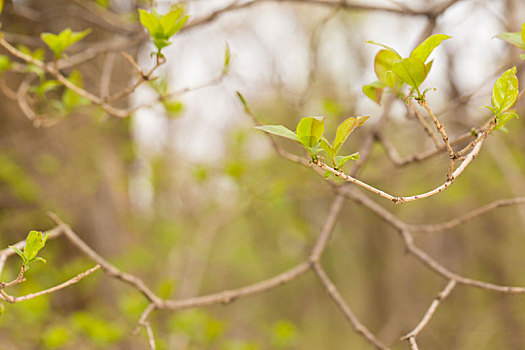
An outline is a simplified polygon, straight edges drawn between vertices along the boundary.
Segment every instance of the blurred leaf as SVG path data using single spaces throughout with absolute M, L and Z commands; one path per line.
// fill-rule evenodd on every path
M 66 88 L 62 95 L 62 103 L 64 106 L 67 113 L 71 112 L 75 108 L 89 104 L 89 100 L 84 96 L 80 95 L 68 88 Z M 77 69 L 73 70 L 68 78 L 68 80 L 79 88 L 83 88 L 83 81 L 81 73 Z
M 231 57 L 231 53 L 230 48 L 228 43 L 226 43 L 226 45 L 224 57 L 223 70 L 223 74 L 228 74 L 230 67 Z
M 324 130 L 324 125 L 325 117 L 305 117 L 300 120 L 297 126 L 296 133 L 298 139 L 300 143 L 307 147 L 314 147 L 320 140 L 323 134 Z
M 179 117 L 184 108 L 183 104 L 179 101 L 175 100 L 171 100 L 167 101 L 163 101 L 163 105 L 165 109 L 168 113 L 168 117 L 173 118 Z
M 495 109 L 497 111 L 496 115 L 498 115 L 512 107 L 515 103 L 519 94 L 518 87 L 518 80 L 516 76 L 516 68 L 515 66 L 503 73 L 501 77 L 497 79 L 493 89 L 492 100 L 491 98 L 492 105 Z
M 11 246 L 10 244 L 9 248 L 11 249 L 23 259 L 25 265 L 26 262 L 26 259 L 24 254 L 18 247 L 14 246 Z
M 154 38 L 163 36 L 163 29 L 159 18 L 153 14 L 142 9 L 139 9 L 139 15 L 140 23 L 149 31 L 150 35 Z
M 7 56 L 5 55 L 0 55 L 0 74 L 7 70 L 11 68 L 11 62 Z
M 331 157 L 329 158 L 333 158 L 335 154 L 334 155 L 334 150 L 332 145 L 323 137 L 322 137 L 320 141 L 320 147 Z
M 350 117 L 343 121 L 337 128 L 336 134 L 333 145 L 334 155 L 336 155 L 343 144 L 347 139 L 354 129 L 364 124 L 369 117 L 370 116 L 364 116 L 360 117 Z
M 256 126 L 255 128 L 266 132 L 275 135 L 287 138 L 299 142 L 299 140 L 296 134 L 297 133 L 295 133 L 284 126 L 280 125 L 264 125 L 262 126 Z
M 0 0 L 0 15 L 2 12 L 4 4 L 4 0 Z
M 270 341 L 273 348 L 288 348 L 294 345 L 298 338 L 298 333 L 295 325 L 288 321 L 281 320 L 272 325 L 271 336 Z
M 68 327 L 59 325 L 60 326 L 53 326 L 49 328 L 44 332 L 42 336 L 42 340 L 44 345 L 44 348 L 49 349 L 54 349 L 59 348 L 67 344 L 72 338 L 72 332 Z
M 380 105 L 380 103 L 383 92 L 385 85 L 382 81 L 376 81 L 369 84 L 367 84 L 363 86 L 363 90 L 364 94 L 379 105 Z
M 122 327 L 86 312 L 78 312 L 73 315 L 72 320 L 73 325 L 87 336 L 93 341 L 102 345 L 108 345 L 116 342 L 126 335 L 126 331 Z
M 499 130 L 506 131 L 505 126 L 505 124 L 509 121 L 514 118 L 519 119 L 519 115 L 515 112 L 509 112 L 511 111 L 500 114 L 502 115 L 498 118 L 497 119 L 497 124 L 494 128 L 495 130 Z
M 56 80 L 47 80 L 45 81 L 44 81 L 40 84 L 31 88 L 31 91 L 35 92 L 39 97 L 43 98 L 45 94 L 46 93 L 57 88 L 57 87 L 62 86 L 60 82 Z
M 410 57 L 418 60 L 424 63 L 435 48 L 441 44 L 441 42 L 452 37 L 444 34 L 434 34 L 425 40 L 412 51 Z
M 64 50 L 66 50 L 68 47 L 82 39 L 92 31 L 89 28 L 81 32 L 73 32 L 70 28 L 66 28 L 61 32 L 57 35 L 50 33 L 41 33 L 41 38 L 46 44 L 54 53 L 56 59 L 60 58 Z
M 508 33 L 502 33 L 496 36 L 498 38 L 505 41 L 510 44 L 519 48 L 525 50 L 525 44 L 522 38 L 522 37 L 521 33 L 516 32 L 509 33 L 511 32 L 506 32 Z

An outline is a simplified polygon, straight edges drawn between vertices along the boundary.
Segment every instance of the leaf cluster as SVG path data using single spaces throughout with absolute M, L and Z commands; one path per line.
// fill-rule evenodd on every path
M 140 22 L 148 31 L 153 42 L 157 49 L 157 55 L 161 55 L 161 50 L 165 47 L 171 44 L 169 40 L 172 36 L 182 29 L 189 16 L 184 15 L 184 7 L 177 7 L 175 10 L 171 11 L 164 15 L 160 15 L 154 9 L 151 13 L 139 8 Z
M 44 233 L 37 231 L 30 231 L 26 239 L 26 243 L 23 251 L 15 246 L 8 246 L 23 259 L 23 265 L 27 268 L 29 268 L 30 264 L 36 261 L 41 261 L 46 263 L 46 260 L 42 258 L 37 256 L 40 250 L 44 247 L 47 240 L 49 236 L 49 233 Z
M 67 28 L 58 34 L 49 33 L 45 32 L 41 34 L 41 38 L 52 51 L 54 53 L 55 59 L 59 59 L 62 55 L 63 51 L 73 44 L 81 40 L 91 32 L 89 28 L 81 32 L 74 32 L 69 28 Z
M 369 117 L 368 116 L 356 117 L 349 117 L 338 125 L 335 138 L 332 144 L 323 136 L 325 117 L 305 117 L 300 120 L 294 132 L 282 125 L 269 125 L 257 126 L 256 128 L 271 134 L 290 139 L 299 143 L 307 150 L 313 160 L 317 159 L 318 155 L 321 151 L 325 151 L 329 157 L 333 164 L 335 169 L 341 169 L 348 160 L 359 160 L 359 153 L 354 153 L 350 155 L 339 156 L 338 154 L 343 144 L 348 138 L 355 128 L 364 124 Z
M 394 93 L 399 95 L 403 84 L 406 84 L 416 91 L 417 95 L 417 99 L 422 100 L 427 90 L 421 92 L 419 88 L 430 72 L 433 62 L 433 60 L 427 62 L 428 58 L 434 49 L 440 45 L 442 41 L 449 39 L 450 36 L 443 34 L 435 34 L 425 40 L 413 50 L 408 58 L 404 58 L 395 50 L 389 46 L 371 41 L 366 42 L 383 47 L 376 55 L 374 61 L 374 67 L 378 80 L 372 83 L 363 86 L 363 93 L 379 105 L 384 89 L 388 88 Z
M 513 118 L 519 118 L 518 114 L 514 111 L 509 109 L 517 102 L 519 93 L 518 84 L 518 80 L 516 76 L 516 67 L 514 66 L 503 73 L 502 76 L 498 78 L 494 86 L 491 101 L 492 106 L 485 106 L 494 113 L 496 125 L 495 130 L 499 129 L 506 132 L 507 130 L 504 126 L 507 122 Z

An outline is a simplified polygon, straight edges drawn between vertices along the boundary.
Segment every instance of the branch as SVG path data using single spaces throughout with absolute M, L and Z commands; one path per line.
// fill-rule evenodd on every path
M 79 282 L 81 280 L 99 269 L 101 265 L 96 265 L 96 266 L 84 272 L 79 274 L 71 279 L 61 284 L 51 288 L 38 292 L 19 297 L 14 297 L 9 295 L 2 289 L 0 289 L 0 294 L 4 299 L 6 301 L 10 303 L 15 303 L 28 300 L 47 294 L 53 293 L 57 291 Z
M 343 313 L 345 317 L 352 325 L 355 331 L 366 339 L 378 349 L 385 350 L 390 349 L 386 346 L 369 331 L 359 320 L 354 314 L 350 308 L 345 302 L 335 286 L 331 281 L 322 268 L 318 263 L 314 263 L 312 266 L 315 273 L 318 277 L 322 284 L 325 288 L 329 295 Z
M 436 296 L 425 314 L 421 320 L 415 328 L 406 335 L 401 338 L 401 340 L 408 340 L 413 339 L 415 342 L 415 339 L 419 334 L 426 326 L 434 314 L 441 303 L 453 290 L 457 283 L 455 280 L 450 280 L 447 284 L 445 288 Z

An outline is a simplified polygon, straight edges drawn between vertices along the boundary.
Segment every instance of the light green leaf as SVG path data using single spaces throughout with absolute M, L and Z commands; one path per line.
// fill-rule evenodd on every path
M 294 140 L 294 141 L 299 142 L 299 140 L 296 134 L 295 133 L 284 126 L 280 125 L 262 125 L 264 126 L 259 126 L 255 127 L 255 128 L 266 132 L 274 135 L 283 137 Z
M 7 56 L 5 55 L 0 55 L 0 73 L 1 73 L 11 68 L 11 62 Z
M 66 28 L 61 32 L 57 35 L 50 33 L 42 33 L 41 38 L 52 51 L 57 59 L 62 55 L 63 51 L 73 44 L 79 41 L 91 32 L 91 29 L 88 29 L 81 32 L 72 32 L 71 28 Z
M 364 116 L 360 117 L 352 117 L 348 118 L 338 125 L 337 129 L 336 134 L 333 145 L 334 155 L 336 155 L 343 144 L 354 129 L 364 124 L 369 117 L 370 116 Z
M 11 249 L 23 259 L 25 263 L 26 259 L 24 254 L 18 247 L 14 246 L 9 246 L 10 250 Z
M 64 106 L 66 111 L 70 112 L 74 109 L 81 106 L 88 105 L 90 101 L 85 97 L 80 95 L 66 87 L 62 95 L 62 103 Z M 83 80 L 80 71 L 76 70 L 73 70 L 68 78 L 69 81 L 75 85 L 81 88 L 83 87 Z
M 181 18 L 184 12 L 183 8 L 180 7 L 160 17 L 160 22 L 163 30 L 163 34 L 164 38 L 168 38 L 175 34 L 177 26 L 178 26 L 178 22 Z
M 400 59 L 401 59 L 401 55 L 394 49 L 388 46 L 371 40 L 366 40 L 368 41 L 364 41 L 367 43 L 380 46 L 393 53 Z
M 4 4 L 4 0 L 0 0 L 0 15 L 2 12 Z
M 522 42 L 525 43 L 525 22 L 524 22 L 521 29 L 521 34 Z
M 374 68 L 377 76 L 379 80 L 387 86 L 394 88 L 396 85 L 398 79 L 392 72 L 392 66 L 401 60 L 400 56 L 394 52 L 387 50 L 380 50 L 376 55 L 374 61 Z
M 320 141 L 320 146 L 332 159 L 334 156 L 334 151 L 332 146 L 323 136 Z
M 496 130 L 500 129 L 503 130 L 506 123 L 510 121 L 510 120 L 514 118 L 519 119 L 519 115 L 516 112 L 510 111 L 502 114 L 501 115 L 497 120 L 497 125 L 493 128 Z
M 45 245 L 48 235 L 43 235 L 43 233 L 38 231 L 30 231 L 27 237 L 24 252 L 24 254 L 28 262 L 30 262 L 35 259 L 35 258 L 38 253 Z
M 521 33 L 515 32 L 517 33 L 511 32 L 513 33 L 502 33 L 496 36 L 498 38 L 503 40 L 512 45 L 522 49 L 525 50 L 525 44 L 522 38 L 522 37 Z
M 344 164 L 350 160 L 359 160 L 360 155 L 359 154 L 358 152 L 355 153 L 350 155 L 344 156 L 336 156 L 335 159 L 336 163 L 336 167 L 337 169 L 341 169 L 344 165 Z
M 231 53 L 230 48 L 228 43 L 226 43 L 225 53 L 224 57 L 223 72 L 221 73 L 226 74 L 228 74 L 230 66 L 231 58 Z
M 320 145 L 320 143 L 317 143 L 317 144 L 311 147 L 303 144 L 303 146 L 308 152 L 312 158 L 313 160 L 316 156 L 316 155 L 322 151 L 323 151 L 323 149 Z
M 171 117 L 176 117 L 180 115 L 184 108 L 183 104 L 179 101 L 175 100 L 172 100 L 168 101 L 163 101 L 163 105 L 165 109 L 168 113 L 170 118 Z
M 518 80 L 516 76 L 516 68 L 515 66 L 503 73 L 502 75 L 496 82 L 493 89 L 492 101 L 492 105 L 497 111 L 496 115 L 506 111 L 514 105 L 517 99 L 519 93 L 518 88 Z
M 380 105 L 380 103 L 383 92 L 385 85 L 382 81 L 376 81 L 369 84 L 367 84 L 363 86 L 363 90 L 364 94 L 379 105 Z
M 139 9 L 139 17 L 141 24 L 149 31 L 151 38 L 162 38 L 164 35 L 163 28 L 160 19 L 153 14 L 146 11 L 142 9 Z
M 44 263 L 48 263 L 47 262 L 44 258 L 38 257 L 36 257 L 34 258 L 28 262 L 29 264 L 35 261 L 40 261 Z
M 425 40 L 412 51 L 410 57 L 418 60 L 424 63 L 435 48 L 441 44 L 441 42 L 452 37 L 444 34 L 434 34 Z
M 523 60 L 525 60 L 525 54 L 520 54 L 519 57 Z
M 312 147 L 316 145 L 320 140 L 323 134 L 324 130 L 324 125 L 325 117 L 305 117 L 300 120 L 297 126 L 296 130 L 296 134 L 298 138 L 300 143 L 308 147 Z
M 419 87 L 425 79 L 427 75 L 426 67 L 424 63 L 416 59 L 412 58 L 406 58 L 399 62 L 395 63 L 392 67 L 392 71 L 405 83 L 419 91 Z

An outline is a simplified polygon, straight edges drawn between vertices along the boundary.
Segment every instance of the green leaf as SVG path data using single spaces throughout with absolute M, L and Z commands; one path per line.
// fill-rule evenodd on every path
M 64 50 L 73 44 L 79 41 L 91 32 L 91 29 L 88 29 L 81 32 L 72 32 L 71 28 L 66 28 L 61 32 L 57 35 L 50 33 L 42 33 L 41 38 L 46 44 L 54 53 L 56 59 L 60 58 Z
M 5 55 L 0 55 L 0 73 L 2 73 L 7 70 L 11 68 L 11 62 L 7 56 Z
M 385 85 L 382 81 L 376 81 L 369 84 L 367 84 L 363 86 L 363 90 L 364 94 L 379 105 L 380 105 L 380 103 L 383 92 Z
M 296 134 L 295 133 L 284 126 L 280 125 L 265 125 L 261 126 L 256 126 L 255 128 L 266 132 L 274 135 L 283 137 L 299 142 L 299 140 Z
M 178 23 L 182 16 L 184 12 L 183 8 L 180 7 L 160 17 L 160 22 L 163 30 L 163 34 L 164 38 L 168 38 L 175 34 Z
M 43 233 L 38 231 L 30 231 L 27 237 L 24 252 L 24 254 L 28 262 L 34 260 L 38 253 L 45 245 L 48 235 L 43 235 Z
M 324 130 L 324 125 L 325 117 L 303 117 L 297 125 L 296 132 L 297 137 L 300 143 L 307 147 L 314 147 L 320 140 L 323 134 Z
M 44 263 L 48 263 L 47 262 L 44 258 L 38 257 L 36 257 L 31 260 L 27 262 L 30 264 L 31 264 L 31 263 L 36 261 L 40 261 Z
M 169 115 L 169 117 L 176 117 L 180 115 L 184 108 L 183 104 L 179 101 L 175 100 L 172 100 L 168 101 L 163 101 L 163 105 L 166 111 Z
M 226 43 L 225 53 L 224 57 L 223 72 L 221 73 L 226 74 L 228 74 L 230 66 L 231 58 L 231 53 L 230 48 L 228 43 Z
M 418 60 L 425 63 L 427 59 L 434 49 L 441 44 L 441 42 L 450 38 L 450 36 L 443 34 L 434 34 L 425 40 L 412 51 L 410 57 Z
M 401 55 L 394 49 L 388 46 L 371 40 L 366 40 L 368 41 L 364 41 L 367 43 L 380 46 L 393 53 L 400 59 L 401 59 Z
M 521 34 L 522 42 L 525 43 L 525 22 L 524 22 L 521 29 Z
M 334 155 L 336 155 L 341 147 L 348 137 L 353 131 L 356 128 L 364 124 L 369 117 L 370 116 L 364 116 L 360 117 L 352 117 L 348 118 L 338 125 L 337 129 L 336 134 L 333 145 Z
M 350 155 L 344 156 L 336 156 L 335 159 L 336 163 L 336 167 L 337 169 L 341 169 L 347 161 L 351 160 L 355 160 L 358 161 L 360 156 L 358 152 L 355 153 Z
M 525 60 L 525 54 L 520 54 L 519 57 L 523 60 Z
M 316 156 L 316 155 L 322 151 L 323 151 L 323 149 L 320 145 L 320 143 L 315 144 L 317 145 L 311 146 L 312 147 L 303 144 L 303 146 L 308 152 L 312 158 L 313 160 Z
M 81 106 L 88 105 L 90 101 L 85 97 L 80 95 L 66 87 L 62 95 L 62 104 L 64 105 L 65 109 L 68 113 L 74 109 Z M 83 87 L 83 81 L 81 73 L 77 69 L 73 70 L 68 78 L 69 81 L 75 85 L 81 88 Z
M 23 259 L 25 263 L 25 261 L 26 259 L 24 254 L 20 249 L 15 246 L 9 246 L 10 250 L 11 249 Z
M 164 34 L 162 25 L 160 19 L 153 14 L 146 11 L 142 9 L 139 9 L 139 19 L 141 23 L 149 32 L 152 38 L 162 38 Z
M 491 102 L 493 107 L 499 112 L 494 114 L 498 115 L 512 107 L 515 103 L 517 99 L 519 93 L 518 88 L 518 80 L 516 76 L 516 68 L 515 66 L 503 73 L 502 75 L 496 82 L 493 89 L 493 93 Z
M 2 12 L 4 4 L 4 0 L 0 0 L 0 15 Z
M 500 129 L 506 131 L 504 127 L 507 122 L 514 118 L 519 119 L 519 115 L 516 112 L 510 111 L 502 114 L 501 115 L 498 119 L 497 117 L 497 125 L 493 128 L 496 130 Z
M 46 80 L 48 81 L 44 81 L 39 85 L 34 87 L 33 86 L 31 90 L 35 92 L 40 98 L 44 97 L 45 93 L 46 93 L 62 85 L 61 84 L 58 80 Z
M 320 146 L 333 160 L 334 154 L 334 150 L 331 144 L 323 137 L 322 137 L 320 141 Z
M 424 63 L 416 59 L 412 58 L 405 58 L 392 66 L 392 71 L 405 83 L 419 91 L 419 87 L 425 79 L 427 75 L 426 67 Z
M 395 63 L 399 62 L 402 58 L 396 53 L 388 50 L 380 50 L 376 55 L 374 61 L 374 68 L 379 81 L 392 88 L 395 88 L 398 78 L 392 73 L 392 67 Z
M 522 49 L 525 50 L 525 43 L 523 40 L 521 33 L 517 33 L 511 32 L 513 33 L 502 33 L 496 36 L 498 38 L 503 40 L 512 45 Z

